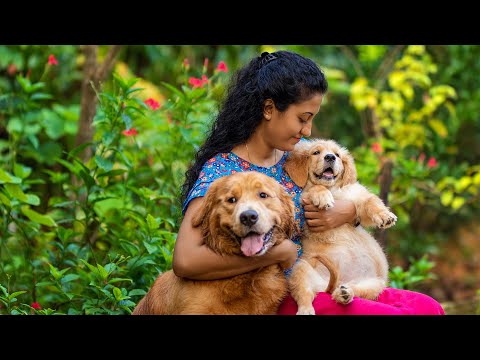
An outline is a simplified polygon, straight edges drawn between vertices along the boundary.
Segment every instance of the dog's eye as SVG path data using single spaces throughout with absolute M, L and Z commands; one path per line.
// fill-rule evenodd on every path
M 262 198 L 268 198 L 268 195 L 266 193 L 262 192 L 258 195 Z
M 234 197 L 232 197 L 227 200 L 229 203 L 235 203 L 237 199 Z
M 338 153 L 336 153 L 334 154 L 338 157 L 340 157 Z
M 320 151 L 316 150 L 318 151 L 313 152 L 312 156 L 313 155 L 319 155 L 320 153 Z

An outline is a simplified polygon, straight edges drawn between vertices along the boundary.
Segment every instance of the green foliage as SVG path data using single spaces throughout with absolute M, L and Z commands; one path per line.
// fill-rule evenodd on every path
M 7 92 L 5 97 L 19 99 L 17 107 L 6 101 L 0 111 L 5 115 L 8 151 L 3 153 L 0 175 L 0 226 L 2 234 L 0 245 L 0 284 L 10 284 L 1 288 L 2 292 L 0 313 L 25 314 L 129 314 L 159 273 L 171 268 L 173 249 L 181 211 L 178 194 L 186 168 L 204 137 L 218 97 L 223 91 L 225 73 L 205 70 L 201 74 L 210 78 L 197 88 L 188 83 L 188 70 L 184 69 L 184 84 L 161 83 L 167 98 L 162 104 L 160 99 L 141 100 L 138 96 L 143 90 L 137 87 L 138 78 L 125 79 L 115 73 L 112 80 L 97 90 L 98 107 L 93 123 L 95 131 L 91 142 L 72 148 L 79 114 L 78 106 L 64 106 L 48 101 L 60 95 L 34 96 L 48 86 L 42 82 L 34 82 L 17 75 L 18 90 Z M 82 162 L 81 153 L 89 149 L 93 156 Z M 43 308 L 31 307 L 36 301 Z M 10 294 L 7 288 L 19 289 Z
M 436 278 L 434 274 L 431 272 L 434 266 L 434 262 L 428 260 L 427 255 L 423 255 L 420 259 L 414 260 L 411 256 L 409 259 L 410 265 L 407 271 L 403 270 L 400 266 L 396 266 L 389 270 L 389 286 L 396 288 L 402 289 L 415 290 L 415 286 L 426 281 L 431 280 Z

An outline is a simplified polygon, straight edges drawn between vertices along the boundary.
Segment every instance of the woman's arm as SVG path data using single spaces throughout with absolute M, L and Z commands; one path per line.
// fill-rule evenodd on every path
M 350 224 L 354 224 L 356 220 L 356 209 L 353 201 L 336 199 L 335 202 L 335 206 L 327 210 L 319 208 L 311 204 L 308 200 L 303 200 L 306 222 L 309 226 L 309 230 L 313 232 L 321 232 L 335 228 L 347 223 Z
M 199 212 L 203 202 L 203 196 L 192 200 L 187 209 L 179 230 L 174 250 L 173 259 L 173 271 L 177 276 L 184 277 L 196 280 L 211 280 L 225 278 L 248 272 L 258 268 L 278 263 L 285 269 L 290 268 L 295 263 L 297 256 L 297 252 L 296 245 L 291 241 L 284 241 L 280 244 L 273 247 L 263 256 L 244 257 L 242 256 L 225 256 L 217 254 L 207 247 L 203 242 L 200 228 L 194 228 L 192 225 L 192 217 Z

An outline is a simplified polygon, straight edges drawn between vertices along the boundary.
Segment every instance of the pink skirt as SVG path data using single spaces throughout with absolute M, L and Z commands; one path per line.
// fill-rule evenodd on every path
M 331 293 L 319 292 L 313 302 L 316 315 L 446 315 L 441 305 L 430 296 L 416 292 L 386 287 L 376 301 L 368 300 L 356 297 L 350 304 L 346 305 L 337 304 L 331 297 Z M 297 311 L 297 305 L 294 299 L 289 294 L 279 308 L 278 314 L 283 315 L 295 315 Z

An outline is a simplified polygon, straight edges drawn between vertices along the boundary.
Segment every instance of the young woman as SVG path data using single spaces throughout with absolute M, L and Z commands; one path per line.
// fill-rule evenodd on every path
M 200 229 L 191 226 L 192 217 L 202 206 L 203 197 L 210 184 L 217 178 L 239 171 L 259 171 L 277 180 L 293 198 L 296 206 L 295 220 L 302 230 L 305 220 L 312 231 L 324 231 L 348 223 L 354 224 L 356 217 L 354 202 L 337 200 L 334 207 L 328 210 L 321 210 L 309 204 L 300 204 L 301 189 L 290 179 L 283 166 L 287 155 L 302 138 L 310 136 L 313 119 L 320 109 L 323 97 L 329 86 L 323 73 L 313 61 L 293 52 L 280 51 L 273 53 L 265 53 L 253 59 L 234 75 L 222 107 L 205 142 L 196 155 L 194 163 L 186 174 L 186 180 L 182 188 L 184 217 L 179 230 L 173 257 L 173 269 L 177 276 L 200 280 L 209 280 L 230 277 L 278 262 L 285 270 L 286 276 L 302 251 L 299 232 L 292 239 L 274 247 L 263 257 L 220 256 L 203 245 Z M 440 304 L 427 295 L 409 291 L 387 288 L 376 301 L 357 298 L 347 306 L 336 304 L 327 293 L 319 293 L 313 303 L 316 314 L 445 314 Z M 295 314 L 297 309 L 295 301 L 289 295 L 280 307 L 279 314 Z

